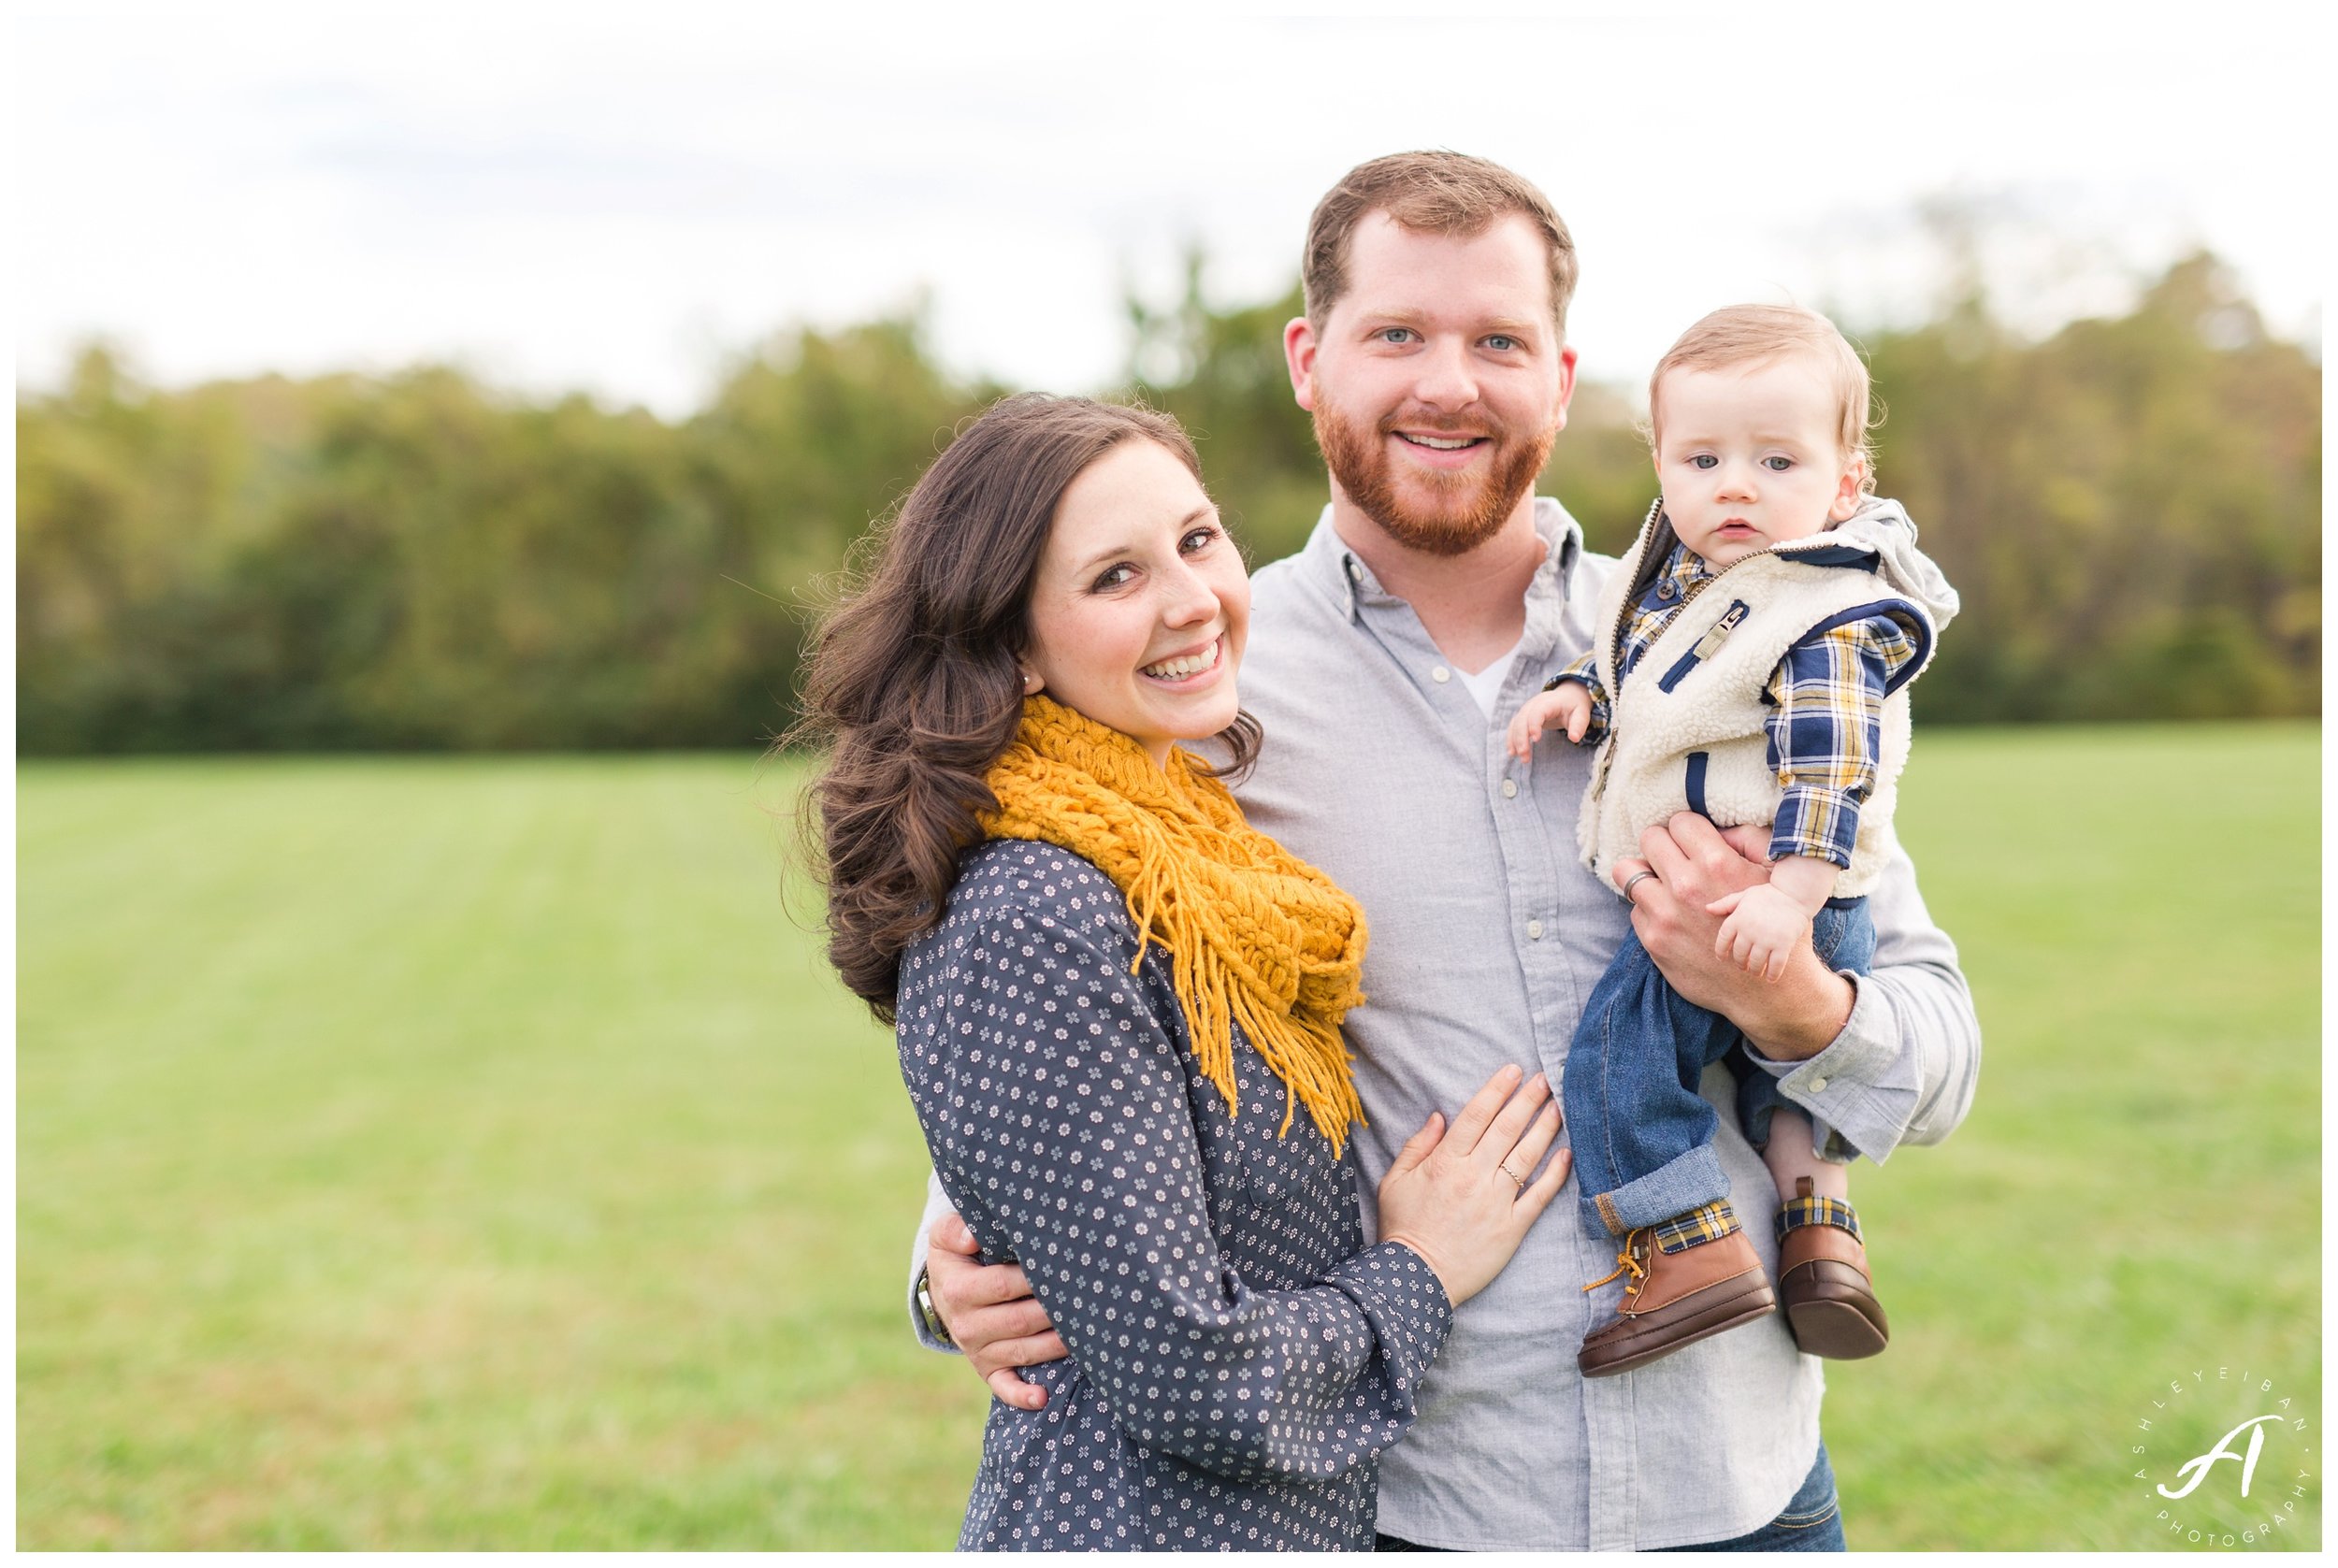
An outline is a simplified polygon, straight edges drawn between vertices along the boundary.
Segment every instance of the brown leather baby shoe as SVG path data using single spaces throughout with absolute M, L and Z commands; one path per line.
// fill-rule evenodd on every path
M 1855 1212 L 1845 1202 L 1813 1198 L 1811 1179 L 1799 1178 L 1797 1200 L 1781 1208 L 1777 1289 L 1797 1345 L 1804 1353 L 1829 1359 L 1852 1359 L 1871 1357 L 1885 1349 L 1889 1332 L 1887 1317 L 1874 1293 Z
M 1628 1275 L 1616 1319 L 1587 1335 L 1579 1354 L 1579 1367 L 1585 1377 L 1609 1376 L 1645 1365 L 1697 1341 L 1770 1314 L 1778 1303 L 1749 1238 L 1733 1225 L 1727 1234 L 1667 1253 L 1656 1243 L 1653 1228 L 1633 1230 L 1626 1236 L 1617 1273 Z

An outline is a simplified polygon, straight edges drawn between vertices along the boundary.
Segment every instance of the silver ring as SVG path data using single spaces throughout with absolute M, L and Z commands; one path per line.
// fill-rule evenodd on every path
M 1523 1180 L 1511 1172 L 1505 1161 L 1496 1165 L 1501 1173 L 1512 1180 L 1516 1187 L 1522 1191 L 1526 1184 Z
M 1652 870 L 1644 869 L 1634 873 L 1623 885 L 1621 891 L 1624 897 L 1630 902 L 1633 889 L 1640 880 L 1655 878 L 1655 874 Z

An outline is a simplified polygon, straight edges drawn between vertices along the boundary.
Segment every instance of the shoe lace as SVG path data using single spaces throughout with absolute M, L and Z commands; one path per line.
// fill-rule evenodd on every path
M 1581 1287 L 1584 1293 L 1596 1288 L 1628 1273 L 1631 1276 L 1624 1287 L 1627 1296 L 1636 1296 L 1647 1276 L 1648 1269 L 1640 1260 L 1638 1245 L 1639 1232 L 1634 1232 L 1626 1237 L 1624 1244 L 1618 1256 L 1618 1266 L 1610 1273 Z

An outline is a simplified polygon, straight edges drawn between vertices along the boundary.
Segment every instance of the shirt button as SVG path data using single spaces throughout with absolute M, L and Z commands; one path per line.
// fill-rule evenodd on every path
M 1450 675 L 1450 669 L 1441 665 L 1434 668 L 1432 671 L 1432 679 L 1440 684 L 1449 682 Z
M 1526 930 L 1530 940 L 1538 940 L 1542 937 L 1544 928 L 1542 923 L 1538 920 L 1532 920 L 1527 924 Z
M 1813 1093 L 1822 1092 L 1827 1087 L 1828 1080 L 1822 1076 L 1811 1079 L 1808 1086 L 1809 1090 Z
M 1516 781 L 1510 778 L 1505 778 L 1501 784 L 1501 792 L 1506 798 L 1515 798 L 1518 792 L 1518 786 Z

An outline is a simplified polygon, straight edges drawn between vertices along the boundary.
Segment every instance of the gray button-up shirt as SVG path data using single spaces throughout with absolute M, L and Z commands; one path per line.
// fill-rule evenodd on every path
M 1506 755 L 1507 716 L 1591 642 L 1593 607 L 1613 559 L 1584 552 L 1579 528 L 1555 501 L 1542 498 L 1534 518 L 1548 554 L 1527 591 L 1524 635 L 1491 721 L 1454 675 L 1407 603 L 1387 593 L 1323 518 L 1301 553 L 1259 571 L 1240 691 L 1266 734 L 1259 767 L 1236 790 L 1250 820 L 1356 895 L 1371 925 L 1362 1005 L 1346 1019 L 1367 1123 L 1349 1143 L 1364 1182 L 1366 1230 L 1377 1235 L 1371 1195 L 1398 1148 L 1434 1109 L 1451 1113 L 1504 1062 L 1542 1069 L 1557 1083 L 1582 1005 L 1628 929 L 1628 906 L 1579 865 L 1574 827 L 1588 775 L 1588 751 L 1548 741 L 1526 764 Z M 1535 1226 L 1507 1270 L 1458 1312 L 1449 1342 L 1423 1382 L 1415 1428 L 1382 1458 L 1378 1530 L 1427 1546 L 1468 1549 L 1643 1549 L 1726 1539 L 1759 1528 L 1782 1509 L 1815 1460 L 1823 1375 L 1774 1315 L 1620 1376 L 1584 1381 L 1575 1360 L 1583 1335 L 1611 1313 L 1622 1286 L 1580 1288 L 1614 1269 L 1615 1243 L 1584 1235 L 1565 1196 Z M 1896 850 L 1870 903 L 1879 946 L 1842 1034 L 1808 1062 L 1769 1064 L 1784 1094 L 1833 1131 L 1829 1142 L 1880 1160 L 1902 1142 L 1938 1142 L 1966 1113 L 1978 1070 L 1979 1033 L 1951 942 L 1929 921 L 1906 856 Z M 1748 1234 L 1774 1275 L 1771 1179 L 1738 1129 L 1727 1069 L 1715 1066 L 1704 1085 L 1721 1117 L 1717 1146 Z

